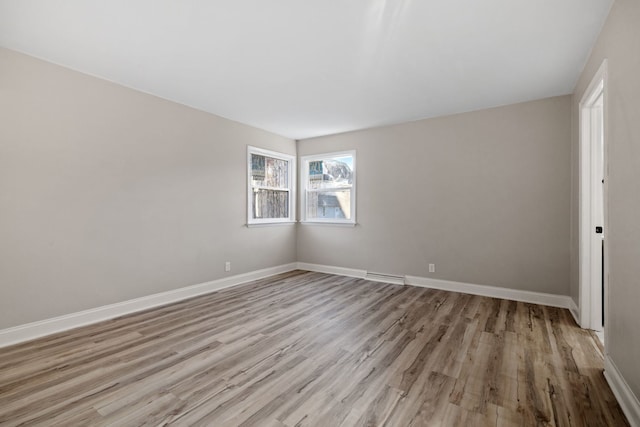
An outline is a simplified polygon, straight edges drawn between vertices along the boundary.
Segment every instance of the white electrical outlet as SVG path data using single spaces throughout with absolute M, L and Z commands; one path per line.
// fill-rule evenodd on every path
M 225 272 L 227 272 L 231 271 L 231 263 L 230 261 L 226 261 L 225 264 Z
M 429 272 L 431 273 L 435 272 L 435 264 L 429 264 Z

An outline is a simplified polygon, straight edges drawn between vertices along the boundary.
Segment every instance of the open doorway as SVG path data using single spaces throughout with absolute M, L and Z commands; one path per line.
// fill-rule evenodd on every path
M 604 326 L 606 322 L 607 259 L 608 255 L 606 248 L 606 204 L 607 184 L 606 173 L 606 87 L 607 65 L 605 60 L 587 89 L 579 105 L 580 121 L 580 274 L 580 319 L 581 327 L 595 330 L 604 344 Z

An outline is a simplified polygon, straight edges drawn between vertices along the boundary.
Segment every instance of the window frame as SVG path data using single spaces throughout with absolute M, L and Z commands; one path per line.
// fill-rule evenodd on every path
M 339 225 L 356 226 L 356 195 L 357 167 L 356 150 L 341 151 L 308 155 L 300 157 L 301 167 L 300 165 L 301 175 L 301 204 L 300 208 L 301 220 L 300 222 L 306 224 L 316 224 Z M 325 218 L 308 218 L 308 207 L 307 205 L 309 192 L 332 191 L 326 188 L 313 190 L 308 189 L 309 175 L 309 161 L 328 160 L 346 156 L 352 156 L 352 183 L 350 189 L 350 201 L 351 219 Z M 344 190 L 346 187 L 336 187 L 335 190 Z
M 297 179 L 296 170 L 296 156 L 247 145 L 247 150 L 247 214 L 247 226 L 288 224 L 296 223 L 296 183 Z M 252 184 L 252 154 L 264 156 L 288 162 L 288 175 L 289 179 L 287 188 L 277 188 L 278 191 L 289 191 L 288 210 L 289 216 L 286 218 L 253 218 L 253 189 L 258 188 L 275 189 L 271 187 L 254 187 Z

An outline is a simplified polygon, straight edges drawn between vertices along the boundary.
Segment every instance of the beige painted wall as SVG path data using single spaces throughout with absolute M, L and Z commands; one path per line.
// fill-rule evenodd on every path
M 0 329 L 241 273 L 295 261 L 295 227 L 244 228 L 246 220 L 246 144 L 296 154 L 294 141 L 129 89 L 20 54 L 0 48 Z M 233 272 L 224 273 L 225 260 L 232 261 Z
M 374 272 L 413 275 L 532 291 L 568 295 L 569 289 L 570 130 L 570 95 L 492 109 L 313 139 L 298 141 L 298 155 L 305 155 L 349 149 L 357 150 L 357 226 L 353 228 L 307 225 L 298 228 L 298 261 L 363 269 Z M 436 263 L 436 273 L 428 273 L 428 263 Z
M 608 58 L 608 102 L 606 106 L 608 118 L 606 136 L 609 175 L 608 180 L 608 223 L 606 229 L 609 248 L 609 299 L 606 323 L 606 335 L 607 351 L 636 396 L 640 396 L 640 196 L 640 2 L 633 0 L 616 0 L 574 92 L 573 102 L 572 147 L 572 230 L 571 294 L 577 302 L 578 294 L 578 117 L 578 104 L 604 58 Z

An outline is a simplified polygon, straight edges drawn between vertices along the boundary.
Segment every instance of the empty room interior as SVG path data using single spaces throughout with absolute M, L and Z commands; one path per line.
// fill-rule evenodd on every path
M 424 0 L 196 1 L 0 0 L 0 425 L 85 426 L 179 425 L 184 426 L 640 426 L 640 2 L 635 0 L 449 1 Z

